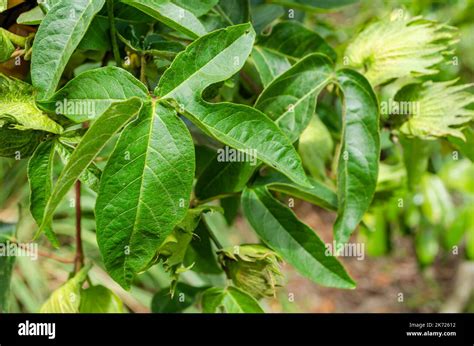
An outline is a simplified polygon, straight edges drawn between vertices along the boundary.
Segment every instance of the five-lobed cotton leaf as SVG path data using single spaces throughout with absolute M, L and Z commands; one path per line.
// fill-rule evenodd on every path
M 155 255 L 158 248 L 173 229 L 184 217 L 188 209 L 195 167 L 194 149 L 191 137 L 183 122 L 179 119 L 174 111 L 156 102 L 145 104 L 138 118 L 124 129 L 101 177 L 100 188 L 96 204 L 97 239 L 105 265 L 110 275 L 125 288 L 129 288 L 136 274 L 145 268 Z

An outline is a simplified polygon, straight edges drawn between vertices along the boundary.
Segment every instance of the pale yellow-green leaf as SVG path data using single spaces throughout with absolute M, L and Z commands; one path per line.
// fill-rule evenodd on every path
M 87 274 L 90 269 L 90 266 L 86 266 L 79 271 L 75 276 L 53 292 L 49 298 L 43 305 L 40 310 L 40 313 L 75 313 L 79 312 L 80 302 L 80 295 L 81 287 L 87 277 Z
M 371 24 L 356 37 L 347 47 L 344 58 L 346 63 L 362 72 L 374 87 L 392 79 L 412 75 L 421 75 L 434 74 L 439 72 L 432 66 L 439 63 L 444 59 L 443 55 L 448 54 L 449 47 L 458 41 L 456 29 L 450 26 L 431 21 L 425 20 L 420 17 L 409 18 L 404 12 L 395 11 L 390 18 L 384 18 Z
M 38 108 L 35 103 L 35 92 L 32 86 L 19 80 L 12 79 L 0 73 L 0 126 L 9 123 L 14 128 L 21 130 L 39 130 L 58 134 L 62 132 L 62 127 L 51 119 Z

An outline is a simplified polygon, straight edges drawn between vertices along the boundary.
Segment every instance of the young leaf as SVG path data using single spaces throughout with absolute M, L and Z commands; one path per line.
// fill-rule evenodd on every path
M 47 202 L 51 194 L 52 187 L 53 161 L 55 149 L 55 142 L 51 140 L 40 144 L 29 161 L 28 166 L 28 178 L 30 186 L 30 211 L 37 224 L 40 225 L 42 221 Z
M 474 119 L 474 110 L 468 108 L 474 101 L 474 94 L 465 91 L 465 89 L 472 87 L 474 84 L 454 85 L 458 79 L 454 80 L 445 82 L 435 82 L 429 81 L 422 84 L 411 84 L 406 86 L 399 91 L 395 97 L 395 101 L 408 102 L 412 102 L 417 106 L 413 108 L 413 114 L 409 114 L 408 120 L 403 123 L 399 129 L 401 133 L 411 137 L 417 137 L 423 139 L 434 139 L 438 137 L 452 136 L 465 140 L 465 136 L 459 128 Z
M 57 86 L 63 71 L 67 63 L 73 52 L 80 42 L 87 30 L 93 18 L 100 10 L 104 4 L 105 0 L 77 0 L 75 1 L 63 1 L 58 3 L 50 9 L 41 23 L 35 37 L 32 53 L 31 68 L 31 77 L 33 85 L 39 90 L 38 99 L 44 99 L 49 98 L 54 92 Z
M 76 275 L 60 287 L 54 291 L 48 299 L 42 306 L 39 313 L 78 313 L 80 305 L 80 295 L 81 287 L 87 277 L 88 271 L 90 270 L 90 266 L 86 266 L 79 271 Z
M 242 193 L 242 203 L 244 214 L 261 239 L 287 262 L 293 266 L 303 275 L 315 282 L 328 287 L 349 288 L 354 288 L 355 284 L 338 260 L 334 257 L 326 254 L 326 246 L 312 229 L 297 219 L 294 213 L 272 197 L 265 187 L 247 188 Z
M 230 287 L 224 289 L 215 287 L 210 288 L 203 293 L 202 300 L 203 313 L 217 313 L 221 312 L 230 313 L 264 313 L 263 309 L 261 308 L 256 300 L 245 292 L 235 287 L 230 286 Z
M 300 160 L 294 148 L 278 127 L 262 113 L 255 109 L 244 105 L 228 103 L 208 103 L 200 97 L 206 87 L 229 78 L 242 67 L 252 48 L 255 34 L 250 24 L 243 24 L 216 31 L 200 38 L 188 46 L 186 50 L 178 55 L 170 67 L 161 78 L 155 93 L 160 99 L 174 99 L 194 123 L 206 132 L 218 140 L 238 150 L 254 150 L 259 159 L 282 172 L 291 179 L 303 185 L 308 185 Z
M 260 110 L 273 120 L 292 142 L 296 141 L 304 130 L 308 125 L 315 111 L 316 105 L 317 97 L 327 84 L 330 83 L 333 77 L 333 63 L 324 55 L 316 53 L 308 56 L 297 63 L 290 69 L 281 75 L 270 84 L 262 93 L 256 101 L 255 107 Z
M 36 130 L 50 132 L 56 134 L 60 134 L 63 130 L 61 126 L 52 120 L 40 110 L 38 108 L 35 103 L 35 96 L 36 92 L 32 86 L 19 80 L 7 77 L 0 73 L 0 126 L 4 123 L 10 124 L 11 128 L 23 130 Z
M 43 220 L 39 229 L 35 237 L 39 236 L 42 231 L 50 229 L 54 212 L 61 200 L 74 183 L 104 147 L 111 137 L 115 134 L 132 118 L 137 115 L 142 105 L 141 99 L 133 98 L 128 100 L 114 103 L 96 120 L 88 130 L 81 141 L 72 154 L 69 161 L 64 168 L 57 181 L 46 206 Z M 54 245 L 58 245 L 57 240 L 53 237 L 50 238 Z
M 337 209 L 337 196 L 334 191 L 324 184 L 312 178 L 308 178 L 312 185 L 311 188 L 302 187 L 294 183 L 280 173 L 273 171 L 264 176 L 257 179 L 254 184 L 257 186 L 265 186 L 270 190 L 281 192 L 301 199 L 329 210 L 336 211 Z
M 344 123 L 341 147 L 339 156 L 337 181 L 338 187 L 338 215 L 334 227 L 334 235 L 337 243 L 343 243 L 347 242 L 351 234 L 358 224 L 371 203 L 376 187 L 378 172 L 378 165 L 380 154 L 379 112 L 377 99 L 368 81 L 360 74 L 352 70 L 344 69 L 337 72 L 337 82 L 344 96 L 344 110 L 343 119 Z
M 195 166 L 193 142 L 187 129 L 174 112 L 157 103 L 145 105 L 138 118 L 124 129 L 102 175 L 96 207 L 97 239 L 105 265 L 110 275 L 125 288 L 129 288 L 135 275 L 145 267 L 155 255 L 158 248 L 173 229 L 184 217 L 189 205 Z
M 123 304 L 119 297 L 113 292 L 107 288 L 101 285 L 91 286 L 85 289 L 80 289 L 80 300 L 79 313 L 123 313 Z
M 97 118 L 114 102 L 128 99 L 135 96 L 145 99 L 148 97 L 148 92 L 145 86 L 126 70 L 116 67 L 110 66 L 91 70 L 85 72 L 70 81 L 50 98 L 46 100 L 39 102 L 40 106 L 49 111 L 64 115 L 71 120 L 78 123 Z
M 354 41 L 348 46 L 345 53 L 351 66 L 360 70 L 373 86 L 377 86 L 393 79 L 410 75 L 434 74 L 439 72 L 431 67 L 441 62 L 449 47 L 456 42 L 455 28 L 434 22 L 421 19 L 421 17 L 408 18 L 403 15 L 403 11 L 394 11 L 390 19 L 385 18 L 370 25 L 356 37 Z
M 193 13 L 169 0 L 122 0 L 123 3 L 134 7 L 142 11 L 167 25 L 172 28 L 185 34 L 193 38 L 195 38 L 206 34 L 206 30 L 203 25 Z

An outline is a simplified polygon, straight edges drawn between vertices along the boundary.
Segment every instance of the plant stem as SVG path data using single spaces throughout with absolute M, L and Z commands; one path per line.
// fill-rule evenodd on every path
M 117 67 L 121 67 L 121 63 L 122 64 L 118 46 L 117 39 L 115 23 L 114 14 L 114 0 L 107 0 L 107 8 L 110 30 L 110 32 L 112 48 L 114 59 L 116 63 Z
M 75 198 L 76 234 L 76 253 L 74 261 L 74 272 L 77 273 L 82 267 L 84 263 L 84 257 L 82 244 L 81 225 L 81 217 L 82 219 L 81 210 L 81 182 L 78 180 L 75 185 Z
M 140 58 L 140 81 L 147 86 L 148 89 L 147 81 L 145 73 L 146 71 L 146 56 L 144 53 Z

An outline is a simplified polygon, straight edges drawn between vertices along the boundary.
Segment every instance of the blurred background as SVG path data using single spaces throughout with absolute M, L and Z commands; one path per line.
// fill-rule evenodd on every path
M 288 284 L 279 290 L 275 298 L 262 300 L 262 306 L 269 312 L 435 312 L 443 311 L 474 312 L 474 164 L 474 132 L 473 127 L 466 129 L 467 142 L 444 139 L 419 144 L 416 148 L 428 147 L 428 162 L 426 170 L 420 173 L 413 189 L 408 189 L 401 145 L 387 129 L 382 134 L 382 162 L 377 192 L 372 206 L 352 240 L 365 245 L 365 258 L 340 258 L 347 270 L 357 283 L 356 290 L 343 290 L 321 287 L 305 279 L 287 265 L 282 267 Z M 446 0 L 380 1 L 360 1 L 333 13 L 302 14 L 297 11 L 293 14 L 320 34 L 342 54 L 347 43 L 369 23 L 383 17 L 400 8 L 415 16 L 419 16 L 456 26 L 460 33 L 460 42 L 454 46 L 458 64 L 439 64 L 441 73 L 430 78 L 437 80 L 461 79 L 459 83 L 470 83 L 474 81 L 474 0 Z M 17 257 L 11 284 L 11 312 L 37 312 L 52 291 L 66 281 L 73 265 L 74 251 L 74 196 L 72 190 L 55 214 L 55 229 L 64 245 L 55 251 L 44 238 L 39 241 L 39 258 L 35 261 L 28 257 Z M 83 238 L 86 257 L 97 264 L 90 272 L 91 280 L 109 287 L 122 299 L 127 310 L 131 312 L 150 312 L 153 294 L 169 285 L 170 279 L 159 264 L 140 276 L 130 292 L 123 291 L 101 268 L 101 260 L 95 237 L 93 213 L 95 198 L 93 191 L 83 188 L 82 202 L 83 214 Z M 29 242 L 37 227 L 28 210 L 29 193 L 26 174 L 27 160 L 0 158 L 0 232 L 10 232 L 15 227 L 18 241 Z M 205 221 L 225 246 L 258 241 L 246 222 L 239 213 L 234 224 L 229 225 L 224 217 L 218 213 L 206 215 Z M 331 243 L 335 214 L 296 199 L 293 209 L 300 218 L 316 231 L 325 242 Z M 340 105 L 329 96 L 323 95 L 317 110 L 325 131 L 336 142 L 339 130 Z M 313 167 L 326 169 L 328 179 L 332 178 L 335 144 L 324 149 L 319 143 L 311 143 L 319 149 L 306 164 L 309 171 Z M 200 275 L 188 270 L 182 276 L 182 281 L 194 285 L 225 282 L 223 275 Z M 24 76 L 11 60 L 0 65 L 0 72 L 10 75 Z M 390 85 L 376 90 L 381 101 L 391 93 Z M 288 10 L 283 8 L 274 14 L 273 22 L 288 17 Z M 27 34 L 31 28 L 10 23 L 18 33 Z M 2 26 L 12 20 L 1 15 Z M 254 6 L 261 6 L 264 1 L 253 1 Z M 186 311 L 198 311 L 196 307 L 191 307 Z M 401 198 L 404 203 L 403 207 L 398 206 Z M 22 68 L 28 70 L 26 63 Z

